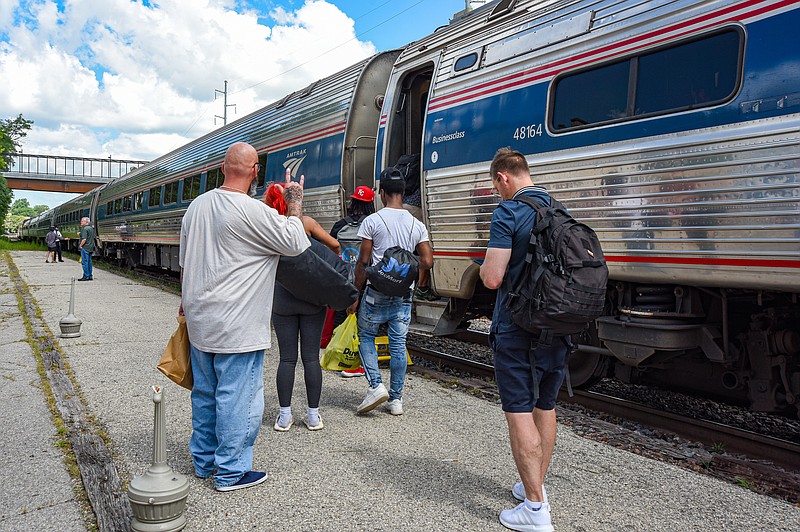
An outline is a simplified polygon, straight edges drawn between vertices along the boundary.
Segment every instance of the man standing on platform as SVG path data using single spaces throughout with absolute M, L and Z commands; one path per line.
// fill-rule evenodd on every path
M 183 218 L 180 237 L 180 253 L 182 301 L 178 314 L 185 314 L 190 344 L 191 364 L 194 382 L 191 396 L 193 429 L 190 446 L 196 477 L 205 478 L 213 476 L 216 490 L 224 492 L 255 486 L 266 480 L 267 473 L 252 470 L 254 444 L 260 429 L 264 409 L 263 380 L 264 350 L 270 347 L 270 320 L 276 271 L 280 255 L 296 256 L 310 246 L 301 220 L 304 177 L 297 183 L 291 182 L 291 175 L 287 169 L 284 194 L 288 212 L 283 216 L 248 194 L 259 170 L 258 154 L 250 144 L 239 142 L 228 148 L 222 168 L 225 178 L 222 186 L 204 193 L 192 201 Z
M 381 261 L 387 249 L 397 246 L 409 251 L 416 251 L 419 257 L 419 270 L 429 270 L 433 264 L 433 256 L 427 230 L 423 224 L 404 209 L 402 204 L 405 182 L 401 173 L 392 167 L 383 171 L 380 176 L 380 198 L 385 207 L 364 219 L 358 232 L 361 242 L 355 277 L 355 286 L 364 293 L 360 302 L 356 301 L 347 311 L 351 314 L 358 311 L 358 326 L 361 359 L 369 385 L 367 394 L 357 409 L 357 413 L 362 414 L 370 411 L 388 399 L 388 411 L 394 415 L 403 415 L 402 394 L 407 367 L 406 338 L 411 318 L 411 289 L 403 296 L 384 295 L 367 282 L 366 268 Z M 375 341 L 380 325 L 388 324 L 388 334 L 390 357 L 390 390 L 386 391 L 378 366 L 378 357 Z
M 490 166 L 494 194 L 500 196 L 502 200 L 493 213 L 486 255 L 480 270 L 480 277 L 486 287 L 497 291 L 489 341 L 494 354 L 496 380 L 509 431 L 512 452 L 521 480 L 512 489 L 513 496 L 522 502 L 514 509 L 501 512 L 499 521 L 508 528 L 520 531 L 548 532 L 553 530 L 549 505 L 543 483 L 554 449 L 556 434 L 555 404 L 557 393 L 563 381 L 568 340 L 555 337 L 549 347 L 536 347 L 537 337 L 520 328 L 513 322 L 508 306 L 508 286 L 515 284 L 524 271 L 525 261 L 531 229 L 536 219 L 536 211 L 523 202 L 513 199 L 525 194 L 543 205 L 550 205 L 550 196 L 543 187 L 534 186 L 527 161 L 521 153 L 504 147 L 495 154 Z
M 80 234 L 80 239 L 79 246 L 83 271 L 83 277 L 78 281 L 89 281 L 93 280 L 92 256 L 95 248 L 95 228 L 90 223 L 90 217 L 83 217 L 80 222 L 82 227 Z

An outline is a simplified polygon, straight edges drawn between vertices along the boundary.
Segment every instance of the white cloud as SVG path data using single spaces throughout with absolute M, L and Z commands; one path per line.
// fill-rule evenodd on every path
M 118 158 L 152 159 L 215 128 L 213 116 L 222 114 L 222 100 L 214 101 L 215 89 L 223 89 L 223 81 L 228 79 L 228 102 L 237 104 L 235 117 L 229 108 L 229 121 L 247 114 L 287 94 L 346 67 L 375 52 L 374 45 L 356 40 L 352 19 L 324 0 L 307 0 L 296 12 L 278 8 L 270 14 L 234 8 L 238 2 L 218 0 L 160 0 L 155 8 L 127 0 L 65 0 L 61 12 L 55 2 L 47 0 L 0 1 L 0 35 L 8 35 L 0 43 L 0 107 L 11 117 L 20 113 L 35 123 L 23 145 L 26 152 L 102 157 L 109 153 Z M 258 23 L 269 15 L 275 23 L 271 28 Z

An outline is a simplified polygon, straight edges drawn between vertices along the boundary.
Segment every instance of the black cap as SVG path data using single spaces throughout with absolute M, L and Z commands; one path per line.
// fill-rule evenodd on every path
M 385 181 L 399 180 L 404 181 L 403 174 L 399 170 L 394 167 L 388 167 L 382 171 L 379 177 L 380 181 Z

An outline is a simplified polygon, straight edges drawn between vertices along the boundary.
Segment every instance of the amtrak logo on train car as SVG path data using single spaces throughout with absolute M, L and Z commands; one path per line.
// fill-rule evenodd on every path
M 307 156 L 305 148 L 304 150 L 300 150 L 287 154 L 287 160 L 282 163 L 285 169 L 290 169 L 291 175 L 293 178 L 297 177 L 298 170 L 300 166 Z M 301 157 L 297 157 L 297 155 L 302 155 Z

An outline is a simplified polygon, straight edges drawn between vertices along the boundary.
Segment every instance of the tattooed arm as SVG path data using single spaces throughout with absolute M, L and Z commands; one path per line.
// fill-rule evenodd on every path
M 303 193 L 304 175 L 301 175 L 298 183 L 292 182 L 291 172 L 287 167 L 286 174 L 286 180 L 283 194 L 287 207 L 286 216 L 293 216 L 302 217 L 302 203 Z

